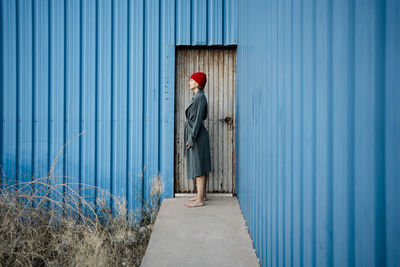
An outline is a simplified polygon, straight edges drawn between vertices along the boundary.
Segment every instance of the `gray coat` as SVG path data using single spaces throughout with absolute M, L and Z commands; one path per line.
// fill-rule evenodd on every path
M 211 160 L 209 138 L 209 134 L 202 121 L 207 118 L 208 113 L 207 100 L 202 90 L 199 90 L 193 97 L 185 110 L 186 120 L 184 130 L 184 154 L 186 157 L 187 179 L 191 179 L 205 174 L 211 172 Z M 186 144 L 188 140 L 191 148 L 187 149 Z

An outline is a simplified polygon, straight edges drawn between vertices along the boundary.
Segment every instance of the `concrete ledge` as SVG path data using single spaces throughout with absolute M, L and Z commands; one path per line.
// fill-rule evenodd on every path
M 147 250 L 142 262 L 141 266 L 254 266 L 260 266 L 256 255 L 242 214 L 236 197 L 227 198 L 215 197 L 207 195 L 206 205 L 202 207 L 186 208 L 183 204 L 190 202 L 185 198 L 178 198 L 164 199 L 157 217 Z

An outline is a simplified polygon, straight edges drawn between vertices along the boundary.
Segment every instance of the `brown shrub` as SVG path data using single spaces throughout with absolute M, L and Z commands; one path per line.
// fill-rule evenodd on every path
M 58 158 L 60 151 L 53 162 L 51 170 L 48 176 L 27 182 L 9 185 L 3 183 L 0 193 L 0 266 L 139 266 L 147 247 L 159 207 L 159 202 L 162 189 L 159 176 L 153 177 L 150 204 L 145 204 L 141 210 L 136 212 L 127 209 L 126 201 L 94 186 L 70 183 L 56 184 L 54 177 L 54 168 Z M 95 193 L 97 202 L 86 198 L 88 191 Z

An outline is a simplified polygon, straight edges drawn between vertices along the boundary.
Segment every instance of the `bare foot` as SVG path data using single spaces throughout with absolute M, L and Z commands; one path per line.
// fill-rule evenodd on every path
M 197 199 L 197 197 L 192 197 L 194 198 L 188 198 L 189 201 L 196 201 Z M 203 201 L 206 201 L 208 199 L 204 198 Z
M 204 202 L 194 201 L 188 204 L 188 203 L 183 204 L 185 205 L 184 206 L 189 208 L 196 207 L 205 206 Z

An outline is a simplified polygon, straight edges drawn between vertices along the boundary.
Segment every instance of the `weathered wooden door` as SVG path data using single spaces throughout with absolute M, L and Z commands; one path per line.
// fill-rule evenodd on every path
M 189 88 L 189 80 L 192 73 L 200 71 L 206 73 L 207 77 L 207 83 L 204 89 L 204 92 L 208 102 L 208 118 L 203 122 L 209 133 L 210 137 L 210 147 L 212 163 L 212 170 L 207 179 L 207 192 L 214 193 L 234 193 L 235 189 L 235 139 L 234 135 L 235 131 L 235 95 L 236 49 L 232 48 L 208 48 L 204 49 L 192 48 L 177 48 L 176 53 L 175 97 L 175 193 L 181 193 L 196 192 L 195 184 L 193 179 L 187 179 L 186 170 L 186 159 L 183 154 L 184 145 L 184 139 L 185 107 L 190 101 L 194 94 Z

